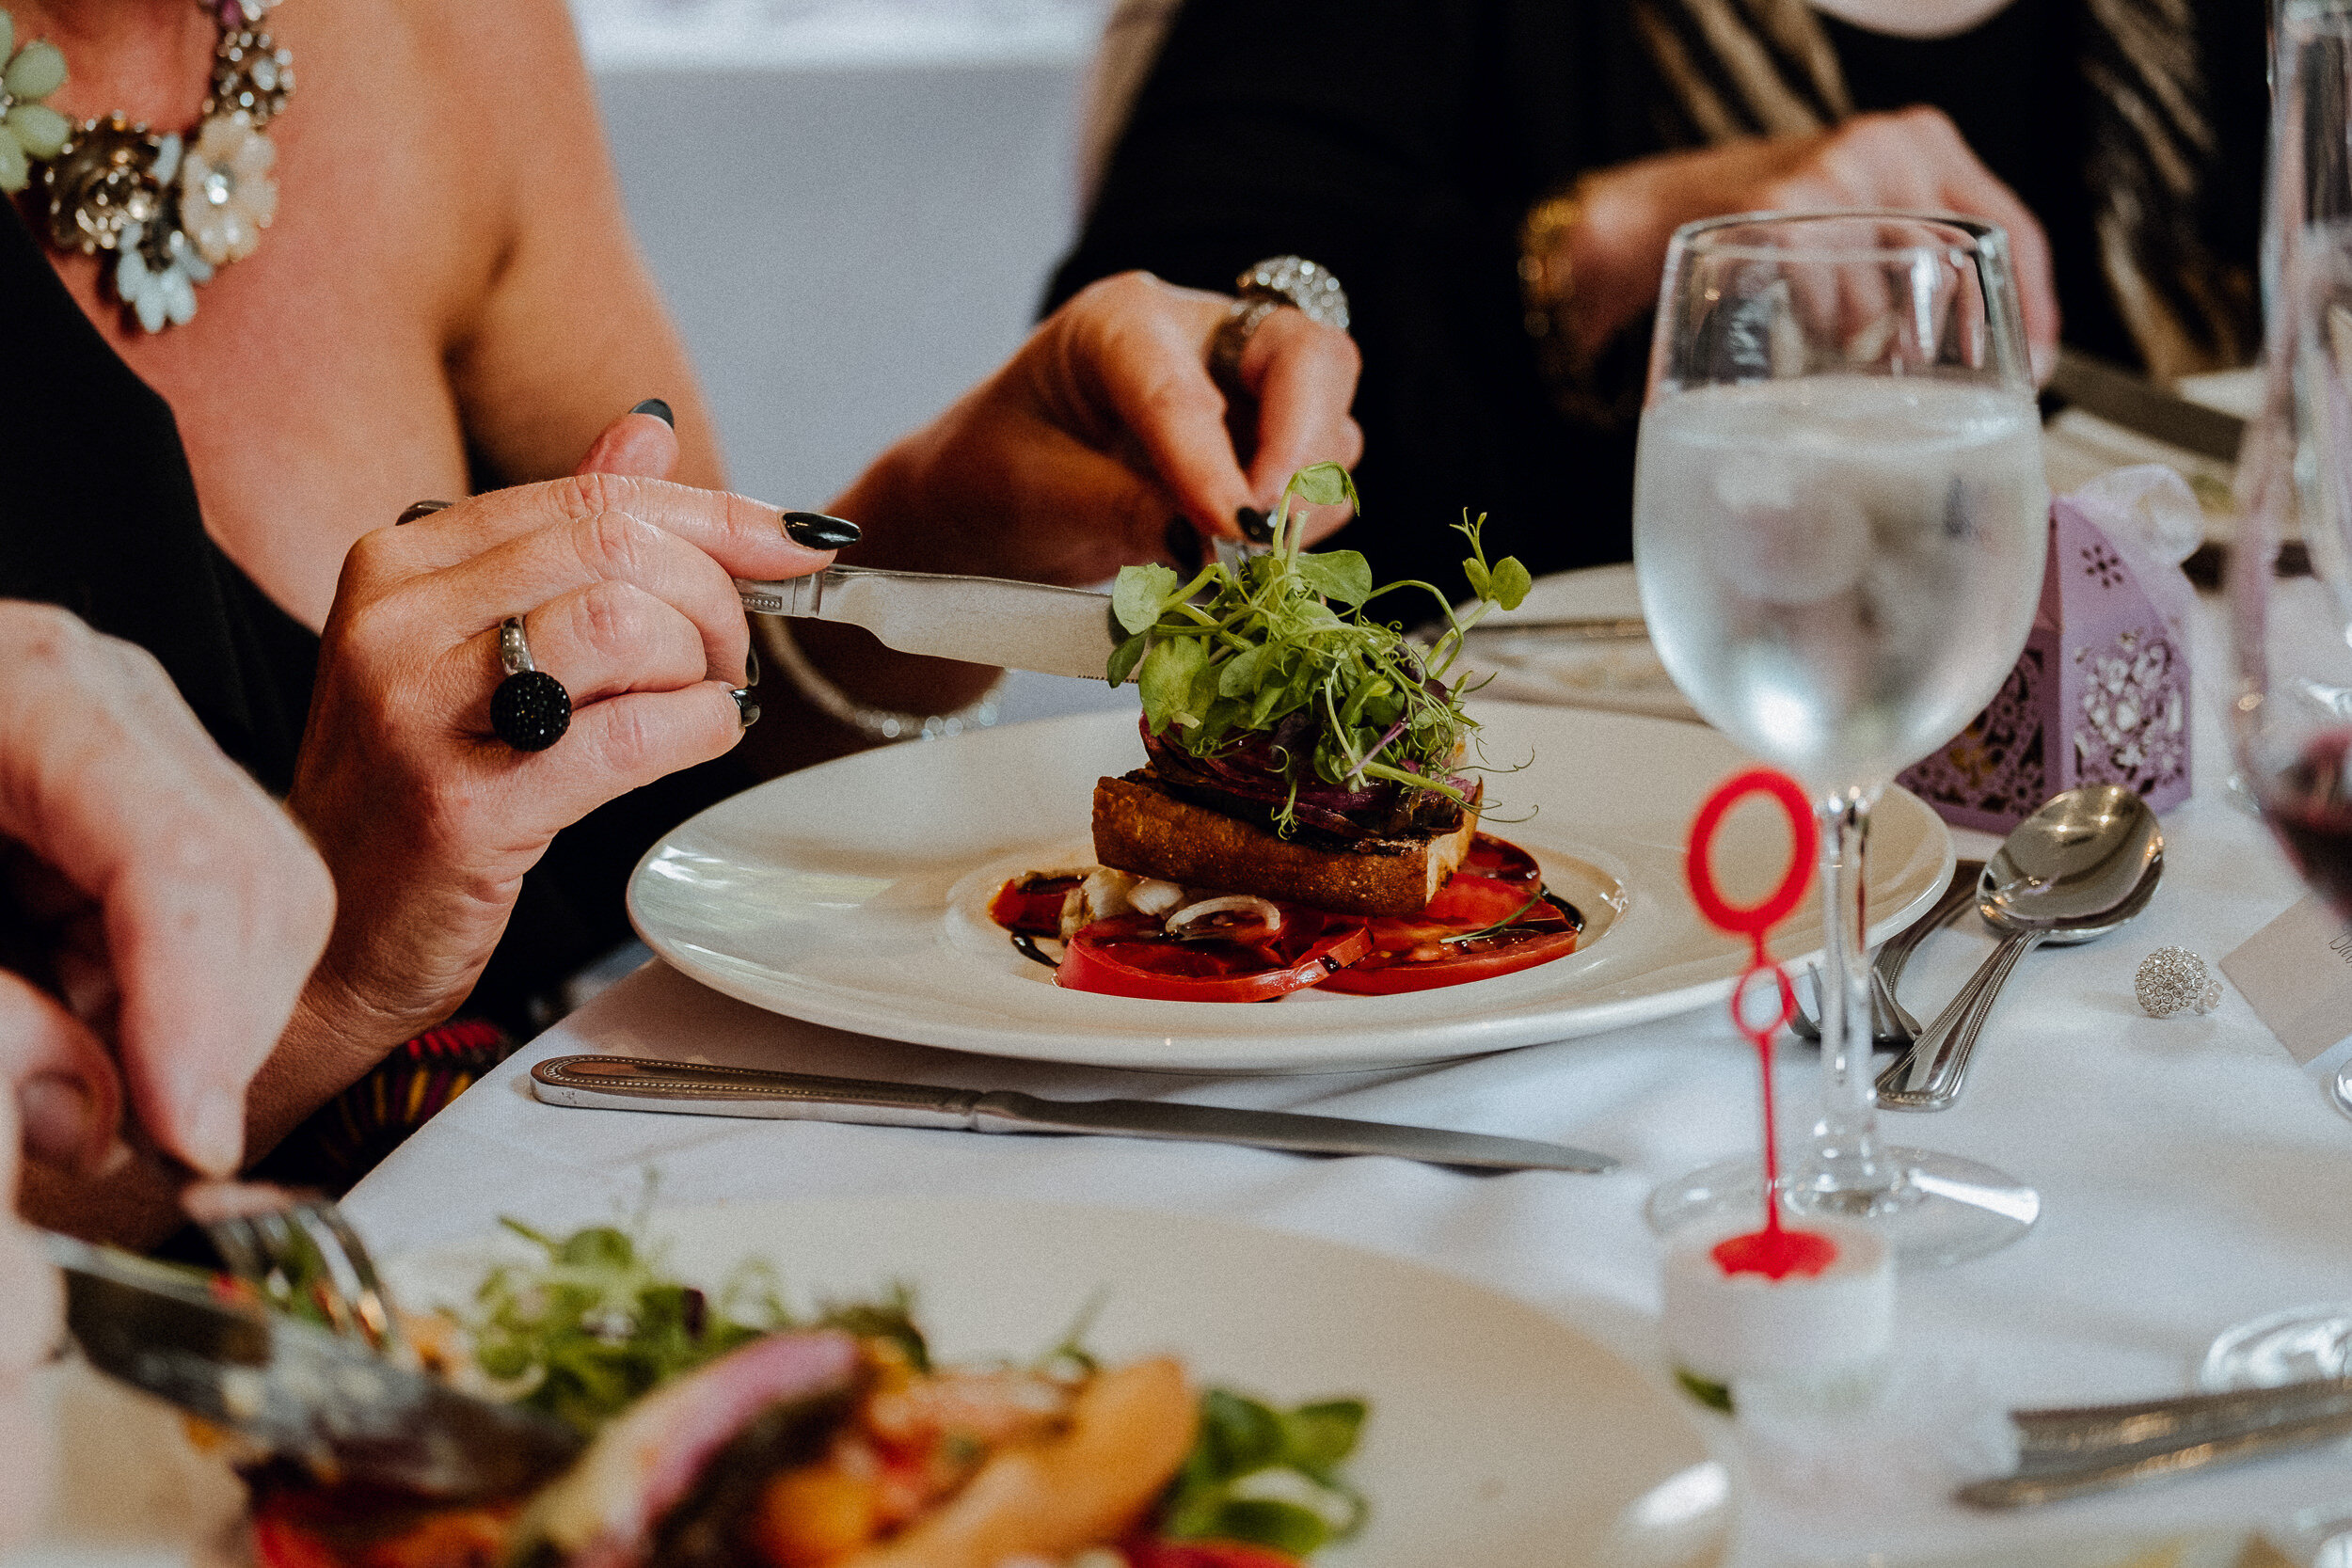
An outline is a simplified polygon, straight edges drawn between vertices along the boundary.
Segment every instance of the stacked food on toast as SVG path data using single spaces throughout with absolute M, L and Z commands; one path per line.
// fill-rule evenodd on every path
M 1166 565 L 1128 567 L 1116 583 L 1113 610 L 1126 635 L 1106 670 L 1113 684 L 1138 676 L 1144 766 L 1096 785 L 1091 817 L 1098 863 L 1145 890 L 1139 903 L 1120 882 L 1080 871 L 1008 882 L 993 913 L 1019 935 L 1057 937 L 1068 944 L 1057 977 L 1064 986 L 1157 999 L 1262 1000 L 1308 986 L 1403 990 L 1508 972 L 1574 949 L 1575 915 L 1545 895 L 1532 859 L 1478 832 L 1483 786 L 1468 760 L 1475 724 L 1462 709 L 1462 682 L 1448 683 L 1468 630 L 1494 608 L 1516 609 L 1531 584 L 1517 558 L 1486 562 L 1477 523 L 1464 523 L 1472 604 L 1462 611 L 1434 585 L 1410 581 L 1375 589 L 1358 551 L 1304 552 L 1294 504 L 1356 501 L 1345 470 L 1325 464 L 1293 477 L 1267 549 L 1232 568 L 1214 562 L 1186 581 Z M 1371 610 L 1375 601 L 1417 590 L 1434 600 L 1444 629 L 1425 646 Z M 1510 879 L 1462 869 L 1482 843 L 1515 857 Z M 1415 985 L 1351 986 L 1337 975 L 1414 966 Z M 1049 882 L 1064 895 L 1048 924 Z

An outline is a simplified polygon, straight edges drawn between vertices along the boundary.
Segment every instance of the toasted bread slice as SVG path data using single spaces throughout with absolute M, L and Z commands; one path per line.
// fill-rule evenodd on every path
M 1099 780 L 1092 805 L 1095 855 L 1104 865 L 1178 883 L 1305 904 L 1334 912 L 1377 916 L 1405 916 L 1421 911 L 1461 863 L 1477 831 L 1477 811 L 1474 800 L 1458 829 L 1438 836 L 1369 840 L 1346 849 L 1327 849 L 1281 838 L 1265 829 L 1177 797 L 1160 787 L 1146 772 Z

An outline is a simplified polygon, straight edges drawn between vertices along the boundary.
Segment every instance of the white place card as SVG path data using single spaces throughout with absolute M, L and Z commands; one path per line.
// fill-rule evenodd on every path
M 2352 926 L 2317 898 L 2306 895 L 2222 959 L 2219 967 L 2299 1065 L 2315 1072 L 2333 1071 L 2352 1051 Z

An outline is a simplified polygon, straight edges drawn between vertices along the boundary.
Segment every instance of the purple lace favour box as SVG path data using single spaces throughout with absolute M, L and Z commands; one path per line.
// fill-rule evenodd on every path
M 2113 783 L 2135 788 L 2161 814 L 2190 795 L 2186 612 L 2192 592 L 2179 569 L 2130 536 L 2128 519 L 2119 518 L 2113 534 L 2092 519 L 2100 499 L 2085 494 L 2054 500 L 2042 596 L 2024 652 L 1994 701 L 1959 736 L 1898 778 L 1954 826 L 2003 832 L 2063 790 L 2084 784 Z

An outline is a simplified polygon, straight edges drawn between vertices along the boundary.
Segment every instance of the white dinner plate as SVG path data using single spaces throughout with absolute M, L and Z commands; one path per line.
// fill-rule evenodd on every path
M 750 1203 L 659 1212 L 648 1225 L 670 1273 L 710 1288 L 749 1259 L 773 1265 L 789 1304 L 870 1297 L 901 1279 L 916 1289 L 919 1319 L 944 1361 L 1031 1357 L 1053 1346 L 1098 1292 L 1103 1302 L 1086 1343 L 1109 1364 L 1161 1352 L 1181 1355 L 1196 1379 L 1287 1404 L 1337 1395 L 1367 1398 L 1372 1414 L 1349 1474 L 1374 1510 L 1360 1537 L 1324 1559 L 1336 1568 L 1421 1568 L 1444 1562 L 1500 1568 L 1571 1568 L 1580 1564 L 1695 1564 L 1714 1560 L 1731 1512 L 1731 1481 L 1674 1395 L 1562 1319 L 1427 1268 L 1330 1243 L 1225 1222 L 1102 1208 L 1018 1201 L 873 1198 Z M 510 1236 L 396 1259 L 387 1276 L 405 1304 L 464 1306 L 492 1260 L 532 1255 Z
M 876 750 L 772 781 L 713 807 L 669 833 L 637 866 L 628 895 L 632 923 L 656 953 L 705 985 L 768 1009 L 820 1024 L 922 1044 L 1020 1057 L 1184 1072 L 1315 1071 L 1425 1062 L 1564 1038 L 1673 1014 L 1724 998 L 1747 959 L 1744 945 L 1702 925 L 1684 887 L 1682 845 L 1700 800 L 1746 760 L 1723 736 L 1700 726 L 1633 716 L 1495 703 L 1474 705 L 1486 763 L 1500 770 L 1486 780 L 1491 830 L 1535 852 L 1552 887 L 1584 911 L 1587 938 L 1574 956 L 1494 979 L 1396 996 L 1354 996 L 1311 990 L 1262 1005 L 1159 1002 L 1065 990 L 986 919 L 987 900 L 1008 876 L 1089 862 L 1090 801 L 1097 779 L 1139 768 L 1143 755 L 1132 714 L 1092 714 Z M 1891 787 L 1874 816 L 1867 883 L 1874 938 L 1921 911 L 1947 885 L 1953 851 L 1943 823 L 1915 797 Z M 1715 851 L 1725 895 L 1745 903 L 1762 896 L 1786 863 L 1786 829 L 1760 805 L 1734 814 Z M 1809 899 L 1780 930 L 1772 951 L 1788 960 L 1817 954 L 1822 940 L 1817 902 Z

